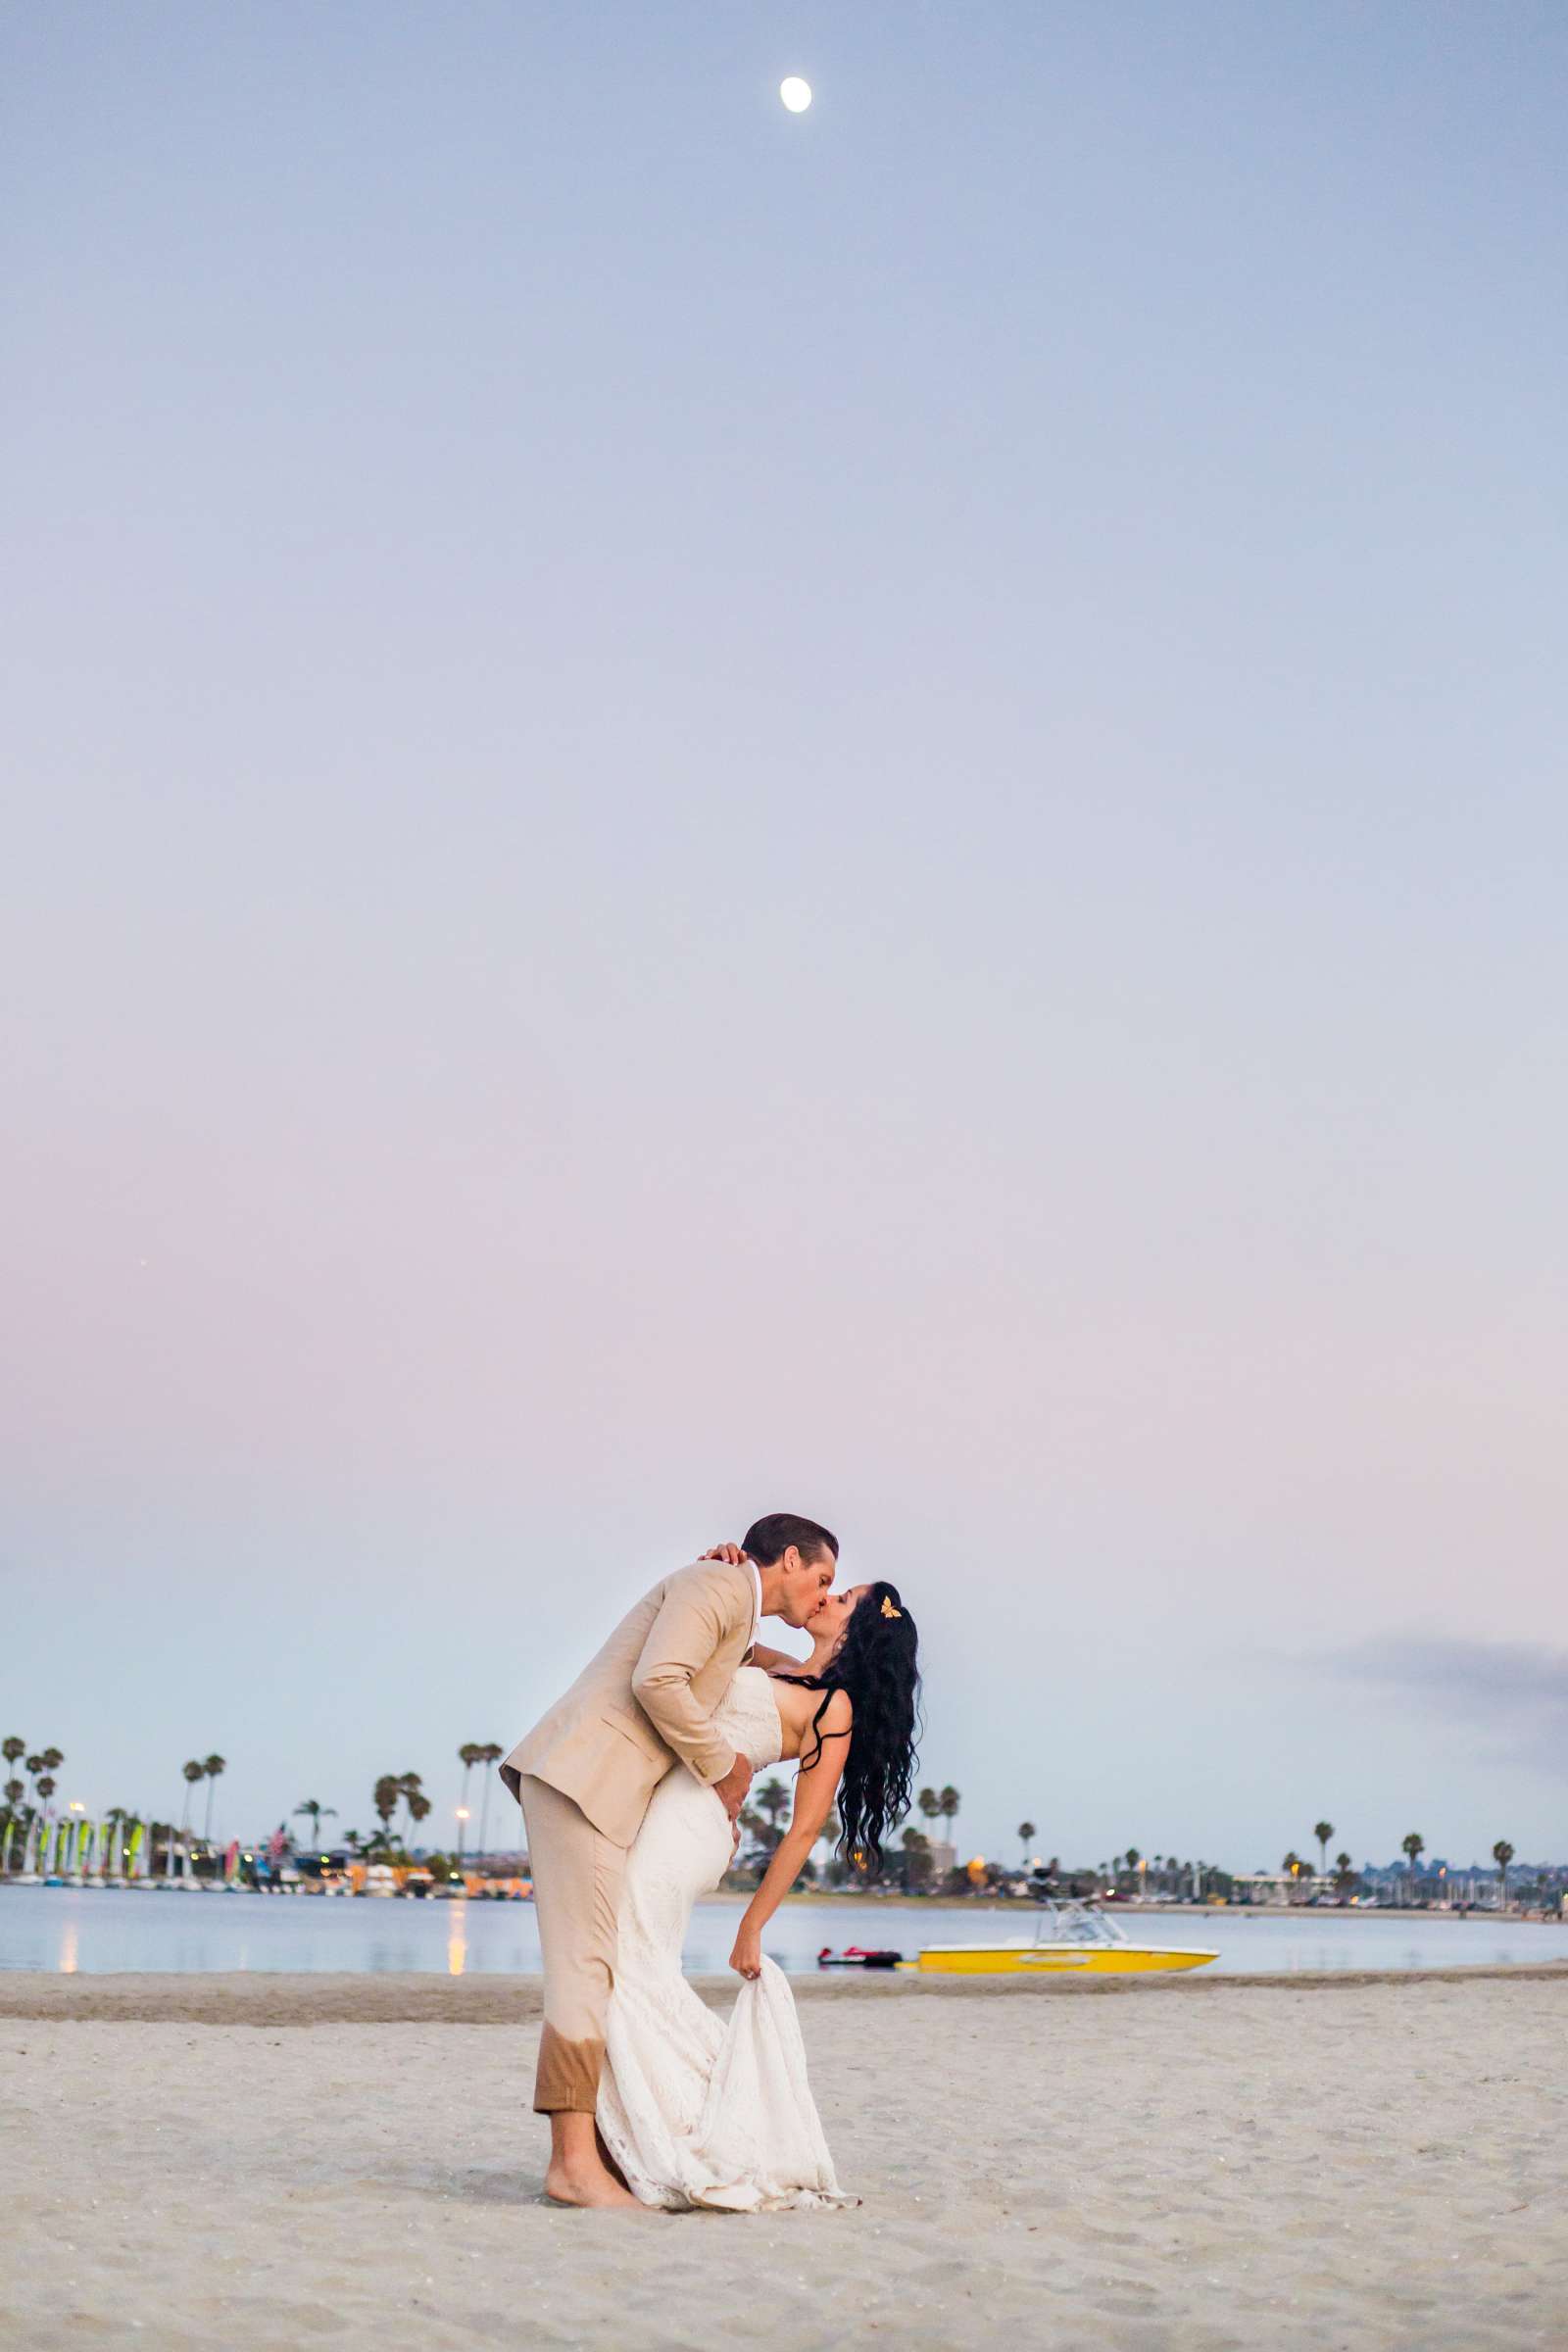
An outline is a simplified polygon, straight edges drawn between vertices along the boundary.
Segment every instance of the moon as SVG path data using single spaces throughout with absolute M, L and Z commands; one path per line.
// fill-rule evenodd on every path
M 792 75 L 787 77 L 780 83 L 779 96 L 786 110 L 794 114 L 801 114 L 808 109 L 812 101 L 812 92 L 809 84 L 803 77 Z

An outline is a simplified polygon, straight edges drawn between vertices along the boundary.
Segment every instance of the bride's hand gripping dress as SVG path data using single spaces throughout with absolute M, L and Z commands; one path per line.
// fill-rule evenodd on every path
M 840 2191 L 811 2093 L 793 1996 L 783 1973 L 764 1955 L 758 1978 L 743 1984 L 728 2020 L 711 2012 L 682 1975 L 681 1955 L 694 1902 L 716 1886 L 732 1861 L 732 1830 L 722 1803 L 692 1773 L 676 1768 L 657 1788 L 627 1859 L 619 1911 L 617 1963 L 610 2004 L 597 2123 L 632 2192 L 645 2203 L 669 2209 L 711 2207 L 739 2211 L 856 2203 Z M 738 1670 L 713 1725 L 759 1771 L 780 1760 L 783 1740 L 773 1685 L 764 1670 L 749 1665 Z

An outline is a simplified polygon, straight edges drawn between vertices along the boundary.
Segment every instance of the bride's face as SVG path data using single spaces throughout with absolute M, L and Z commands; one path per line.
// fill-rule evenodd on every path
M 808 1618 L 806 1628 L 816 1641 L 828 1636 L 836 1648 L 847 1627 L 851 1614 L 868 1589 L 866 1585 L 857 1585 L 839 1592 L 830 1592 L 824 1594 L 816 1610 Z

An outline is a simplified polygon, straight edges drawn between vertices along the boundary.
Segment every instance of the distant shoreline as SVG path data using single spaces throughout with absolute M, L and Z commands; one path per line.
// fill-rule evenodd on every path
M 1276 1905 L 1165 1903 L 1119 1901 L 1100 1906 L 1108 1917 L 1219 1919 L 1230 1920 L 1331 1918 L 1338 1920 L 1431 1920 L 1462 1925 L 1530 1925 L 1551 1927 L 1565 1924 L 1554 1915 L 1472 1909 L 1466 1912 L 1398 1906 Z M 820 1907 L 827 1914 L 846 1900 L 897 1911 L 949 1911 L 966 1914 L 1034 1915 L 1041 1907 L 1032 1897 L 881 1894 L 865 1890 L 812 1889 L 794 1891 L 783 1900 L 796 1905 Z M 743 1890 L 718 1889 L 703 1901 L 746 1904 L 751 1896 Z
M 1102 1906 L 1109 1917 L 1131 1917 L 1146 1921 L 1169 1918 L 1245 1921 L 1320 1918 L 1348 1921 L 1444 1922 L 1455 1926 L 1566 1927 L 1568 1922 L 1555 1913 L 1497 1911 L 1476 1907 L 1466 1911 L 1399 1905 L 1295 1905 L 1121 1901 Z M 783 1898 L 786 1905 L 819 1909 L 826 1919 L 849 1904 L 892 1912 L 949 1913 L 972 1916 L 1033 1917 L 1039 1913 L 1040 1903 L 1028 1896 L 913 1895 L 847 1887 L 797 1889 Z M 719 1887 L 701 1899 L 706 1903 L 744 1907 L 751 1899 L 751 1890 Z M 274 1892 L 269 1899 L 318 1901 L 350 1898 Z M 462 1898 L 428 1896 L 401 1898 L 438 1903 Z M 168 1890 L 148 1884 L 135 1891 L 153 1893 Z M 17 1884 L 14 1878 L 0 1881 L 0 1893 Z M 52 1892 L 85 1891 L 67 1886 L 48 1889 Z M 241 1893 L 258 1894 L 266 1890 L 245 1887 Z M 212 1886 L 203 1892 L 226 1891 Z M 497 1898 L 469 1897 L 479 1902 Z

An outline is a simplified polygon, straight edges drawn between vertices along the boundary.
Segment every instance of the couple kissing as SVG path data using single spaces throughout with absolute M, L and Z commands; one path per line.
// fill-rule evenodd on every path
M 761 1950 L 762 1930 L 794 1883 L 837 1801 L 841 1852 L 857 1869 L 876 1870 L 884 1838 L 909 1806 L 919 1684 L 916 1627 L 896 1587 L 883 1579 L 837 1589 L 839 1543 L 825 1527 L 792 1513 L 775 1513 L 657 1584 L 624 1617 L 575 1682 L 501 1763 L 500 1774 L 523 1809 L 544 1970 L 544 2017 L 533 2104 L 552 2124 L 546 2197 L 564 2204 L 676 2210 L 845 2205 L 808 2084 L 798 2017 L 786 1978 Z M 730 1960 L 743 1984 L 728 2020 L 711 2011 L 682 1975 L 681 1956 L 694 1902 L 716 1887 L 732 1861 L 739 1814 L 754 1774 L 786 1759 L 798 1764 L 792 1819 L 741 1922 Z M 758 1642 L 763 1617 L 808 1635 L 812 1647 L 804 1658 Z

